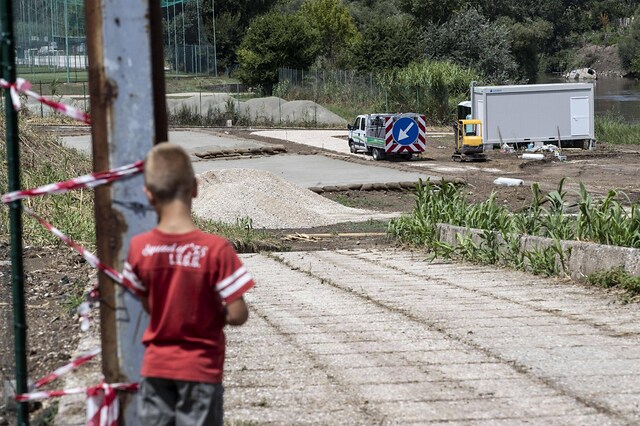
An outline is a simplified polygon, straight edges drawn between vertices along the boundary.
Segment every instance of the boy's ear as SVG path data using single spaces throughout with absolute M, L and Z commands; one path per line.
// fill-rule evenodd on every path
M 198 194 L 198 179 L 196 178 L 194 178 L 192 190 L 191 196 L 192 194 L 192 198 L 196 198 Z
M 155 199 L 152 193 L 148 190 L 146 186 L 143 186 L 143 191 L 145 195 L 149 201 L 151 205 L 154 205 Z

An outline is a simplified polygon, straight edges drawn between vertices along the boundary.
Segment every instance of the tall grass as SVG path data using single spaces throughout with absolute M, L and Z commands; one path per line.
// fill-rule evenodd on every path
M 480 80 L 480 76 L 470 69 L 464 68 L 449 62 L 427 60 L 413 63 L 404 68 L 380 72 L 376 74 L 360 75 L 353 71 L 346 72 L 321 70 L 308 72 L 301 84 L 293 84 L 284 78 L 274 89 L 274 95 L 290 100 L 303 99 L 310 99 L 322 104 L 332 105 L 332 110 L 341 111 L 348 115 L 343 117 L 350 121 L 355 113 L 370 112 L 415 112 L 425 114 L 429 123 L 441 123 L 448 122 L 458 103 L 467 98 L 471 81 Z
M 625 122 L 623 118 L 610 115 L 607 115 L 595 118 L 595 131 L 596 139 L 599 141 L 611 144 L 620 144 L 635 145 L 640 144 L 640 124 L 630 124 Z
M 425 60 L 426 61 L 410 63 L 407 67 L 382 73 L 379 77 L 380 84 L 388 95 L 389 110 L 412 111 L 424 113 L 429 117 L 430 121 L 444 122 L 448 121 L 456 106 L 461 101 L 467 99 L 471 81 L 480 79 L 479 75 L 474 71 L 449 62 Z
M 20 122 L 20 151 L 21 187 L 31 188 L 85 174 L 91 172 L 91 161 L 87 156 L 75 150 L 62 146 L 58 140 L 49 134 L 34 131 L 24 122 Z M 95 242 L 95 231 L 93 223 L 93 191 L 84 189 L 54 196 L 44 196 L 23 200 L 23 204 L 42 216 L 73 239 L 88 246 L 93 246 Z M 38 246 L 58 244 L 58 239 L 33 219 L 27 216 L 23 216 L 23 231 L 25 244 Z M 2 143 L 0 150 L 0 191 L 4 193 L 8 188 L 6 144 Z M 9 239 L 9 215 L 7 206 L 0 206 L 0 238 Z
M 580 189 L 577 215 L 570 215 L 566 213 L 567 197 L 562 178 L 556 190 L 543 196 L 537 184 L 532 185 L 533 201 L 529 208 L 520 213 L 513 214 L 507 208 L 496 203 L 494 193 L 483 203 L 469 203 L 464 193 L 451 183 L 435 185 L 428 180 L 417 187 L 416 205 L 411 215 L 391 221 L 389 225 L 390 234 L 406 244 L 418 245 L 437 246 L 436 223 L 442 223 L 499 232 L 506 241 L 509 235 L 526 234 L 562 240 L 576 240 L 636 248 L 640 248 L 640 205 L 636 203 L 629 203 L 625 195 L 612 190 L 603 200 L 595 201 L 582 184 Z

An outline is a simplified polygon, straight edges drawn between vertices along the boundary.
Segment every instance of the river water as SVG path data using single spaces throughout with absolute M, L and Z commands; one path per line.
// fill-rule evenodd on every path
M 600 116 L 609 114 L 615 117 L 622 117 L 626 121 L 630 123 L 640 123 L 640 81 L 632 79 L 622 78 L 600 78 L 593 83 L 595 87 L 594 93 L 595 99 L 595 115 Z M 537 83 L 555 83 L 568 82 L 564 78 L 552 75 L 544 75 L 538 79 Z

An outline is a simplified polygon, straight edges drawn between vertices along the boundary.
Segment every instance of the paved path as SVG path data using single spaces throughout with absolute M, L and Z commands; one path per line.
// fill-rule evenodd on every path
M 225 404 L 228 421 L 285 424 L 409 424 L 442 423 L 473 425 L 554 424 L 586 425 L 633 424 L 640 423 L 640 315 L 637 305 L 623 305 L 601 291 L 517 272 L 486 267 L 425 262 L 422 257 L 401 251 L 315 251 L 243 256 L 245 263 L 259 282 L 248 296 L 252 316 L 247 326 L 229 330 Z
M 360 156 L 365 158 L 364 154 L 350 154 L 348 142 L 348 130 L 319 130 L 303 129 L 299 130 L 280 129 L 276 130 L 265 130 L 252 132 L 252 135 L 273 138 L 305 145 L 317 148 L 320 148 L 340 153 Z M 428 150 L 435 148 L 430 142 L 430 138 L 436 138 L 450 136 L 452 133 L 432 132 L 428 132 L 427 137 L 427 142 Z
M 254 140 L 196 131 L 170 131 L 170 141 L 180 145 L 191 154 L 195 172 L 199 174 L 211 170 L 238 168 L 262 170 L 271 172 L 302 187 L 345 185 L 356 183 L 382 183 L 408 181 L 415 182 L 419 179 L 439 180 L 441 178 L 430 174 L 428 169 L 422 173 L 401 171 L 373 164 L 369 165 L 356 164 L 320 155 L 287 155 L 265 156 L 254 158 L 204 160 L 192 154 L 217 149 L 250 148 L 266 145 Z M 91 135 L 63 137 L 63 143 L 87 154 L 91 153 Z

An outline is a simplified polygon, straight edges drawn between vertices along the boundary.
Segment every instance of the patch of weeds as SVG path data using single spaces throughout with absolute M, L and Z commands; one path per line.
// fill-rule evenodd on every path
M 71 314 L 75 313 L 79 305 L 86 299 L 84 294 L 87 282 L 80 280 L 75 280 L 69 287 L 66 292 L 66 296 L 64 300 L 63 305 L 64 309 Z
M 54 400 L 51 404 L 33 416 L 31 422 L 32 426 L 54 426 L 56 423 L 55 419 L 58 411 L 58 401 Z
M 336 194 L 334 198 L 334 201 L 338 203 L 347 207 L 351 207 L 354 208 L 358 206 L 358 202 L 354 199 L 347 196 L 343 194 Z
M 554 247 L 548 247 L 543 249 L 528 251 L 524 253 L 525 258 L 527 259 L 530 270 L 536 275 L 542 275 L 549 276 L 558 275 L 560 271 L 557 265 L 556 258 L 556 253 Z
M 228 224 L 201 218 L 194 216 L 194 222 L 202 231 L 218 235 L 229 240 L 237 252 L 242 253 L 253 253 L 261 251 L 284 251 L 285 248 L 281 241 L 268 232 L 254 229 L 252 220 L 248 217 L 240 218 L 236 221 L 236 224 Z
M 640 293 L 640 277 L 631 275 L 621 266 L 619 267 L 608 270 L 599 271 L 589 275 L 587 278 L 587 283 L 603 288 L 617 288 L 625 291 L 630 296 L 638 296 Z

